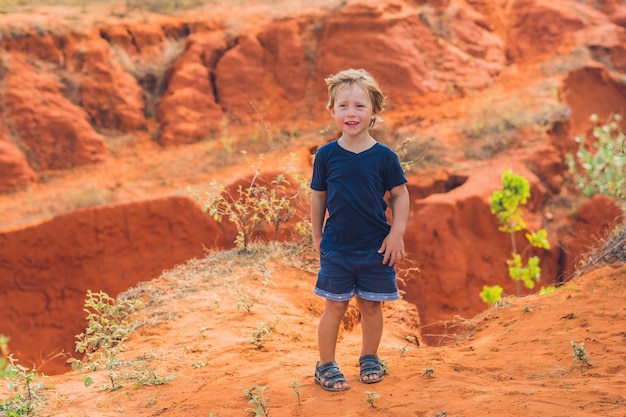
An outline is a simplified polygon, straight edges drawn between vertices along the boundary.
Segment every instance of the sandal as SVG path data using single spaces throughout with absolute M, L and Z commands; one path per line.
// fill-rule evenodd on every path
M 335 388 L 335 384 L 348 381 L 340 370 L 336 362 L 329 362 L 320 366 L 319 361 L 316 363 L 315 378 L 315 382 L 325 390 L 335 392 L 345 391 L 349 389 L 349 387 L 345 387 Z
M 376 354 L 369 354 L 363 356 L 359 358 L 360 374 L 360 381 L 365 384 L 371 384 L 379 382 L 383 380 L 385 372 L 379 359 Z M 372 375 L 376 375 L 379 377 L 376 379 L 364 379 L 364 378 Z

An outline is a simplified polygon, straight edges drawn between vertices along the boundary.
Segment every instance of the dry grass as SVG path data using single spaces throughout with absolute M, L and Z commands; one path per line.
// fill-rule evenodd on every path
M 607 238 L 599 241 L 595 248 L 592 249 L 583 260 L 579 269 L 575 275 L 578 276 L 595 268 L 607 265 L 622 265 L 626 264 L 626 220 L 616 226 Z
M 187 9 L 204 5 L 210 1 L 204 0 L 177 0 L 173 1 L 151 0 L 0 0 L 0 12 L 6 13 L 26 9 L 33 7 L 47 6 L 78 7 L 85 12 L 92 7 L 123 7 L 164 13 Z
M 157 104 L 165 90 L 166 86 L 166 74 L 178 57 L 182 54 L 185 44 L 185 39 L 172 40 L 168 39 L 162 44 L 161 53 L 152 57 L 148 60 L 140 57 L 130 57 L 126 51 L 113 45 L 112 50 L 113 54 L 124 70 L 134 76 L 143 91 L 145 104 L 145 115 L 147 119 L 155 116 Z
M 166 14 L 174 14 L 196 8 L 202 8 L 207 6 L 234 9 L 239 9 L 243 6 L 271 6 L 286 10 L 303 6 L 296 2 L 288 3 L 281 0 L 174 0 L 170 1 L 158 0 L 0 0 L 0 14 L 24 11 L 37 7 L 47 7 L 74 8 L 79 10 L 83 13 L 102 8 L 117 9 L 125 8 L 131 10 L 138 10 Z M 327 0 L 320 2 L 319 7 L 332 6 L 342 0 Z

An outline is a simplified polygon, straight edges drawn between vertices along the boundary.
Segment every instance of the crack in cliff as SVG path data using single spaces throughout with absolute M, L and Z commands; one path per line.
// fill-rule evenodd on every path
M 236 37 L 226 42 L 226 47 L 221 49 L 214 49 L 209 56 L 203 51 L 201 58 L 203 65 L 207 68 L 209 80 L 214 101 L 218 105 L 219 105 L 223 113 L 227 113 L 227 108 L 221 104 L 219 92 L 217 86 L 217 68 L 222 58 L 239 44 L 239 37 Z

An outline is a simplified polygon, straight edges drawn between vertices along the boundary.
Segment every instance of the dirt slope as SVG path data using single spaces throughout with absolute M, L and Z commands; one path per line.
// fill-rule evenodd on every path
M 253 416 L 243 390 L 257 385 L 266 387 L 270 416 L 344 416 L 369 415 L 393 416 L 526 417 L 532 415 L 559 417 L 585 416 L 622 417 L 626 408 L 626 335 L 625 328 L 626 267 L 603 267 L 578 277 L 551 294 L 512 299 L 469 320 L 459 320 L 449 325 L 457 327 L 455 342 L 445 347 L 419 347 L 414 339 L 419 324 L 414 307 L 403 301 L 385 304 L 386 327 L 380 354 L 391 371 L 379 385 L 359 384 L 357 359 L 360 343 L 360 328 L 355 310 L 351 310 L 342 327 L 337 358 L 353 388 L 345 393 L 327 393 L 315 385 L 312 374 L 316 358 L 316 325 L 324 303 L 312 293 L 316 263 L 310 252 L 303 254 L 265 249 L 265 254 L 254 255 L 255 263 L 232 252 L 218 253 L 176 268 L 126 293 L 145 301 L 134 320 L 142 325 L 131 335 L 117 361 L 122 367 L 87 373 L 95 382 L 86 388 L 81 375 L 75 371 L 48 379 L 45 394 L 49 401 L 40 414 L 48 416 L 211 416 Z M 265 287 L 266 291 L 252 306 L 251 313 L 239 307 L 234 288 L 255 296 Z M 250 343 L 254 327 L 276 327 L 261 349 Z M 583 343 L 592 367 L 582 367 L 574 358 L 571 342 Z M 168 384 L 153 386 L 137 381 L 150 370 L 159 378 L 174 377 Z M 111 386 L 110 371 L 122 387 L 114 391 L 100 388 Z M 366 401 L 368 391 L 379 394 L 372 409 Z M 291 385 L 300 384 L 301 405 Z M 135 374 L 134 379 L 124 380 L 121 376 Z M 427 368 L 433 369 L 432 375 L 422 375 Z

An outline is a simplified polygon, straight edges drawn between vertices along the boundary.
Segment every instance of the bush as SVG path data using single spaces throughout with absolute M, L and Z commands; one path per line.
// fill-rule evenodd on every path
M 550 249 L 550 244 L 547 238 L 547 233 L 543 228 L 534 232 L 526 231 L 525 236 L 529 244 L 525 249 L 523 253 L 519 253 L 516 245 L 515 234 L 528 228 L 524 220 L 521 206 L 525 204 L 530 196 L 530 187 L 527 179 L 514 173 L 509 169 L 502 174 L 502 189 L 493 191 L 490 201 L 491 205 L 491 213 L 497 217 L 500 223 L 499 230 L 510 235 L 512 250 L 511 258 L 506 261 L 508 268 L 509 276 L 516 282 L 516 294 L 519 295 L 519 282 L 523 282 L 526 288 L 532 289 L 539 280 L 541 271 L 539 264 L 541 260 L 536 256 L 529 257 L 524 265 L 523 256 L 528 248 L 532 247 Z M 492 287 L 484 286 L 480 296 L 482 300 L 491 305 L 500 300 L 502 288 L 496 285 Z
M 257 167 L 254 175 L 248 184 L 238 186 L 234 192 L 223 185 L 213 181 L 212 185 L 218 192 L 207 193 L 201 209 L 210 215 L 215 221 L 220 222 L 225 218 L 235 225 L 237 232 L 234 245 L 241 251 L 246 252 L 254 231 L 262 224 L 271 226 L 276 242 L 280 228 L 291 220 L 296 213 L 296 206 L 302 201 L 309 192 L 306 181 L 292 167 L 288 167 L 286 173 L 279 173 L 272 181 L 267 181 L 260 177 L 261 169 Z M 295 230 L 299 233 L 307 233 L 307 225 L 299 224 Z M 195 197 L 196 202 L 200 202 L 200 196 L 190 189 L 187 190 Z M 253 161 L 247 160 L 251 165 Z
M 589 138 L 578 136 L 574 140 L 579 144 L 579 148 L 575 155 L 566 154 L 566 162 L 576 184 L 587 198 L 597 194 L 603 194 L 614 198 L 620 202 L 623 208 L 626 208 L 626 149 L 625 134 L 619 129 L 619 124 L 622 120 L 622 116 L 618 114 L 611 117 L 604 125 L 600 125 L 598 116 L 594 114 L 591 119 L 595 126 L 592 133 L 594 140 L 589 144 Z

